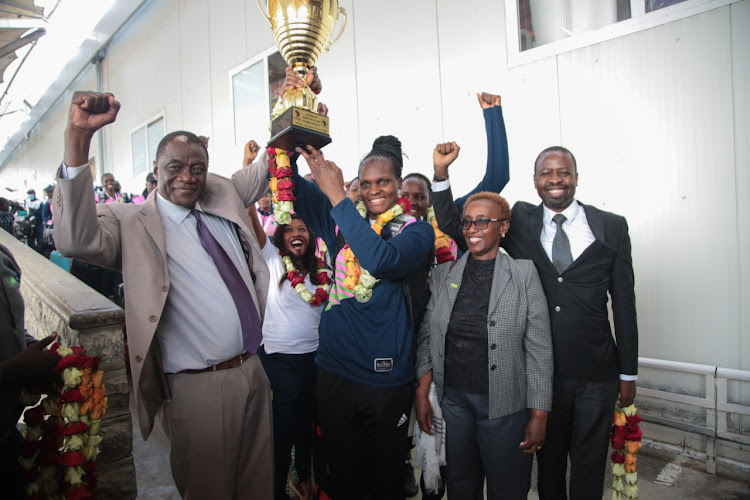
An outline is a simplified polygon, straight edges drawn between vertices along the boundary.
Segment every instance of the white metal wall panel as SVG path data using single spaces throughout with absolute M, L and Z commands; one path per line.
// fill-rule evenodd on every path
M 741 356 L 741 369 L 750 369 L 750 29 L 750 2 L 745 1 L 730 6 L 732 70 L 732 93 L 734 101 L 734 143 L 736 182 L 738 254 L 740 258 L 739 273 L 739 299 L 740 331 L 735 347 Z M 750 400 L 750 390 L 744 394 L 743 403 L 747 404 Z M 731 197 L 731 192 L 726 194 Z
M 377 136 L 388 134 L 396 135 L 402 142 L 404 152 L 410 157 L 403 163 L 406 172 L 420 169 L 424 165 L 432 165 L 432 151 L 441 133 L 441 121 L 435 0 L 414 0 L 407 2 L 396 0 L 383 0 L 376 2 L 360 0 L 354 2 L 354 29 L 355 33 L 360 147 L 362 155 L 370 150 L 373 141 Z
M 737 350 L 739 309 L 735 182 L 729 42 L 729 8 L 724 8 L 559 56 L 562 142 L 577 154 L 580 176 L 579 199 L 628 217 L 635 265 L 642 356 L 740 368 L 740 354 Z

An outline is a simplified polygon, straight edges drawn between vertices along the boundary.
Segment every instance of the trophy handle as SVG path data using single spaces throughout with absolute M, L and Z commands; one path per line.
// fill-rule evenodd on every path
M 347 23 L 348 17 L 346 11 L 343 7 L 339 7 L 338 12 L 342 15 L 344 19 L 339 32 L 335 38 L 329 43 L 325 50 L 327 53 L 333 44 L 337 42 L 343 33 Z M 257 0 L 258 2 L 261 0 Z
M 256 0 L 257 3 L 261 11 L 261 12 L 268 21 L 270 23 L 271 23 L 271 19 L 261 3 L 261 0 Z

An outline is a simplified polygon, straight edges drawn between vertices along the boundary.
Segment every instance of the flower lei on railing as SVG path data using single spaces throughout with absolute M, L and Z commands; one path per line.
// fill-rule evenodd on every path
M 293 201 L 296 199 L 293 194 L 293 189 L 294 185 L 292 180 L 293 174 L 289 158 L 286 151 L 277 148 L 267 147 L 269 171 L 271 177 L 269 183 L 273 198 L 274 218 L 278 224 L 289 224 L 291 221 L 291 214 L 293 211 Z
M 343 286 L 348 289 L 353 291 L 356 300 L 361 303 L 369 301 L 372 295 L 372 289 L 379 280 L 375 278 L 365 269 L 361 267 L 356 257 L 350 247 L 348 243 L 344 246 L 343 252 L 343 256 L 346 267 L 346 276 L 343 282 Z M 387 223 L 402 214 L 411 210 L 410 203 L 407 198 L 399 198 L 398 203 L 384 213 L 380 214 L 375 222 L 371 227 L 376 234 L 381 235 L 382 231 Z M 363 202 L 357 203 L 357 210 L 363 218 L 367 217 L 367 212 Z
M 317 279 L 319 284 L 314 294 L 307 289 L 304 284 L 304 278 L 300 272 L 295 266 L 290 256 L 283 250 L 278 250 L 287 271 L 287 279 L 295 290 L 303 300 L 313 306 L 317 306 L 328 300 L 330 287 L 332 282 L 327 272 L 326 266 L 323 260 L 318 257 L 317 271 L 316 269 Z
M 433 226 L 435 237 L 435 258 L 437 264 L 453 261 L 454 258 L 451 252 L 451 238 L 448 236 L 439 229 L 435 214 L 434 208 L 431 205 L 427 210 L 427 221 Z
M 642 432 L 638 424 L 644 420 L 637 413 L 637 409 L 633 404 L 625 408 L 615 408 L 613 424 L 611 434 L 611 443 L 614 451 L 611 456 L 613 473 L 612 500 L 634 499 L 638 498 L 638 492 L 637 459 L 636 455 L 641 446 Z
M 25 410 L 23 418 L 27 427 L 24 433 L 24 440 L 19 461 L 23 470 L 23 479 L 26 497 L 35 500 L 64 498 L 68 500 L 92 498 L 97 483 L 96 460 L 102 439 L 99 435 L 101 420 L 107 408 L 103 378 L 104 372 L 98 369 L 100 362 L 99 358 L 86 355 L 82 347 L 66 348 L 56 343 L 50 346 L 50 351 L 62 357 L 56 368 L 63 381 L 62 393 L 58 396 L 49 394 L 39 404 L 40 394 L 34 394 L 32 389 L 22 391 L 20 400 L 23 405 L 33 407 Z

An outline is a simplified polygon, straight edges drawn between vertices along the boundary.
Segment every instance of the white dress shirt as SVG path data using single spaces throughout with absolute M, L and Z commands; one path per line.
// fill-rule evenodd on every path
M 566 218 L 562 225 L 562 227 L 568 237 L 573 260 L 574 261 L 582 254 L 584 250 L 594 242 L 595 238 L 588 224 L 585 212 L 575 199 L 562 213 Z M 558 212 L 553 211 L 547 207 L 543 206 L 544 211 L 543 220 L 543 225 L 540 238 L 543 248 L 552 262 L 552 246 L 553 240 L 557 232 L 557 225 L 552 219 Z

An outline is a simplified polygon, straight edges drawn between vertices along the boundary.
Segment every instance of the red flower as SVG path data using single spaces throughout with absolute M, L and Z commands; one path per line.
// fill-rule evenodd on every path
M 27 409 L 24 413 L 24 422 L 29 426 L 36 426 L 42 424 L 44 421 L 44 413 L 42 405 Z
M 59 461 L 60 465 L 67 467 L 72 467 L 85 464 L 85 456 L 79 451 L 73 451 L 71 452 L 67 452 L 62 454 Z
M 97 467 L 97 463 L 94 461 L 90 462 L 88 462 L 84 464 L 83 468 L 86 474 L 90 475 L 95 473 Z
M 625 454 L 616 451 L 612 453 L 611 458 L 612 462 L 615 463 L 620 464 L 624 464 L 625 462 Z
M 436 260 L 437 264 L 440 264 L 454 260 L 453 259 L 453 255 L 448 247 L 441 247 L 436 250 Z
M 398 199 L 398 203 L 403 209 L 404 213 L 409 213 L 411 210 L 411 205 L 407 197 L 402 197 Z
M 59 342 L 55 342 L 49 346 L 48 347 L 49 351 L 55 354 L 57 354 L 57 351 L 61 346 Z
M 60 397 L 60 404 L 65 404 L 78 402 L 79 403 L 83 403 L 85 400 L 84 396 L 81 393 L 79 389 L 76 387 L 66 390 Z
M 73 422 L 69 424 L 60 427 L 60 434 L 64 436 L 68 436 L 86 431 L 88 429 L 88 425 L 83 422 L 79 421 L 77 422 Z
M 281 201 L 295 201 L 296 199 L 291 190 L 284 190 L 278 192 L 278 200 Z
M 297 275 L 299 276 L 296 276 L 292 279 L 290 279 L 291 285 L 293 288 L 297 286 L 298 284 L 303 283 L 304 283 L 304 278 L 301 277 L 301 275 Z
M 321 303 L 329 299 L 329 292 L 321 288 L 319 288 L 315 290 L 314 296 L 320 298 Z
M 85 349 L 81 346 L 70 347 L 74 354 L 78 355 L 85 354 Z
M 323 271 L 317 274 L 316 278 L 318 283 L 322 285 L 330 283 L 330 277 L 329 277 L 327 272 Z
M 299 276 L 301 276 L 301 275 L 295 268 L 295 270 L 289 271 L 287 274 L 287 278 L 290 282 Z
M 274 147 L 268 146 L 266 147 L 268 156 L 272 157 L 276 155 L 276 150 Z
M 288 177 L 292 177 L 294 174 L 293 170 L 289 167 L 279 167 L 281 168 L 277 168 L 275 177 L 277 177 L 277 179 L 287 178 Z
M 65 497 L 66 500 L 76 500 L 92 498 L 93 496 L 88 487 L 85 483 L 80 483 L 80 484 L 72 486 L 70 490 Z
M 626 416 L 627 425 L 629 426 L 633 426 L 638 424 L 643 421 L 642 417 L 640 415 L 636 414 L 635 415 L 627 417 Z
M 639 427 L 635 426 L 626 426 L 624 434 L 624 439 L 627 441 L 640 441 L 642 437 L 642 432 Z
M 48 423 L 40 441 L 41 445 L 45 448 L 57 448 L 58 438 L 59 435 L 57 431 L 58 430 L 56 425 L 51 425 Z
M 611 434 L 611 439 L 612 447 L 617 450 L 624 449 L 626 437 L 625 439 L 625 432 L 623 427 L 619 426 L 613 426 Z
M 294 185 L 290 178 L 280 178 L 277 183 L 277 187 L 279 191 L 287 189 L 291 190 L 292 188 L 293 190 Z
M 96 370 L 99 366 L 100 360 L 97 358 L 85 355 L 76 355 L 74 354 L 63 358 L 59 361 L 56 367 L 57 372 L 61 372 L 65 369 L 71 367 L 75 367 L 81 370 L 88 368 L 92 368 L 92 370 Z
M 313 295 L 309 303 L 309 304 L 313 306 L 317 306 L 321 304 L 322 303 L 321 299 L 317 295 Z

